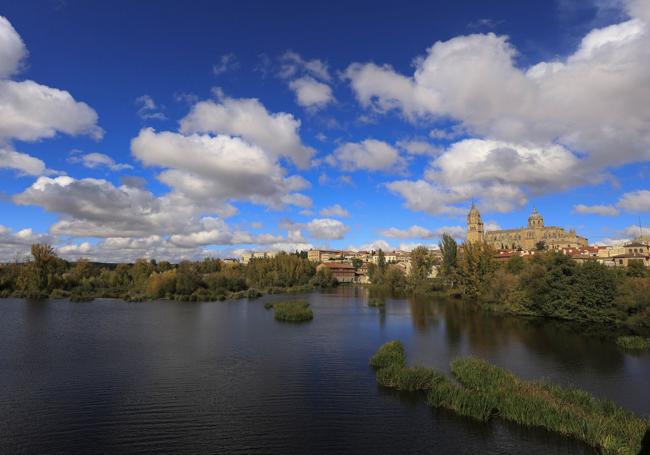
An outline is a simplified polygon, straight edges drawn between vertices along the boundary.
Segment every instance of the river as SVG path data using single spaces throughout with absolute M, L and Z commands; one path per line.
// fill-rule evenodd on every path
M 312 322 L 297 324 L 277 323 L 263 302 L 281 300 L 288 296 L 267 296 L 259 299 L 212 303 L 130 303 L 114 300 L 74 303 L 65 300 L 33 302 L 16 299 L 0 300 L 0 453 L 36 454 L 113 453 L 326 454 L 343 453 L 358 454 L 556 454 L 595 453 L 581 443 L 537 429 L 526 429 L 494 419 L 486 425 L 427 407 L 422 400 L 385 390 L 378 386 L 367 360 L 382 343 L 397 338 L 404 342 L 410 362 L 448 371 L 449 360 L 461 355 L 479 356 L 528 379 L 545 378 L 566 385 L 574 385 L 646 416 L 650 415 L 650 355 L 635 356 L 622 353 L 609 338 L 583 334 L 574 326 L 555 322 L 505 318 L 467 309 L 459 304 L 409 299 L 387 299 L 385 308 L 368 308 L 365 288 L 341 287 L 335 290 L 301 296 L 310 300 L 315 316 Z

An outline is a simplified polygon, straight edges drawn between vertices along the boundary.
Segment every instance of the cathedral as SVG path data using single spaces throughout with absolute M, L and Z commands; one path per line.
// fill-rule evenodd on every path
M 484 241 L 497 250 L 514 250 L 519 249 L 534 250 L 538 242 L 543 241 L 547 249 L 574 248 L 588 246 L 587 238 L 577 235 L 575 228 L 567 231 L 563 228 L 555 226 L 545 226 L 543 218 L 535 208 L 528 219 L 528 226 L 517 229 L 498 230 L 485 232 L 481 215 L 473 203 L 467 218 L 467 241 L 472 242 Z

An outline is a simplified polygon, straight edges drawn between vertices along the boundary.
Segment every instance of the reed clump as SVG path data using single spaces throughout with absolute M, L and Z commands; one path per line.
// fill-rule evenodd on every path
M 581 440 L 605 454 L 638 454 L 645 434 L 650 427 L 650 422 L 622 408 L 611 401 L 598 399 L 582 390 L 565 388 L 549 383 L 522 380 L 509 371 L 475 358 L 459 358 L 450 363 L 453 379 L 426 367 L 407 368 L 404 349 L 400 341 L 392 341 L 382 346 L 371 359 L 371 365 L 377 368 L 377 381 L 382 385 L 399 390 L 424 392 L 429 406 L 444 408 L 481 421 L 486 421 L 495 416 L 529 427 L 539 427 Z
M 617 338 L 617 345 L 622 349 L 628 351 L 637 352 L 650 351 L 650 338 L 646 338 L 639 336 L 622 336 Z
M 279 302 L 273 304 L 274 314 L 274 318 L 279 321 L 288 322 L 299 322 L 308 321 L 313 319 L 313 312 L 307 301 L 301 300 L 296 300 L 294 301 Z

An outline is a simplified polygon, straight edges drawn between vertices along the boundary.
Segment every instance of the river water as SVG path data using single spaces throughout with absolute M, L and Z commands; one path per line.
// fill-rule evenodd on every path
M 114 300 L 98 300 L 88 303 L 71 303 L 65 300 L 36 302 L 13 299 L 0 300 L 0 453 L 51 454 L 61 453 L 290 454 L 296 453 L 413 454 L 557 454 L 594 453 L 581 443 L 537 429 L 528 429 L 496 420 L 483 424 L 427 407 L 422 400 L 380 388 L 366 362 L 379 345 L 394 338 L 404 341 L 410 362 L 448 371 L 449 360 L 464 355 L 476 355 L 529 379 L 543 378 L 583 388 L 599 397 L 608 398 L 640 414 L 650 416 L 650 355 L 634 356 L 620 352 L 611 340 L 594 334 L 587 336 L 571 325 L 501 317 L 465 309 L 460 304 L 388 298 L 385 308 L 368 308 L 365 288 L 341 287 L 333 291 L 304 295 L 311 303 L 316 318 L 302 325 L 276 322 L 263 302 L 286 299 L 286 295 L 219 303 L 130 303 Z

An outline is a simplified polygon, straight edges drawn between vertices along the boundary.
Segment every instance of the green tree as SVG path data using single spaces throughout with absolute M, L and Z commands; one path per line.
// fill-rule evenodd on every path
M 457 267 L 458 259 L 458 247 L 457 243 L 451 235 L 444 233 L 441 241 L 439 244 L 442 256 L 442 271 L 443 276 L 452 277 Z
M 424 246 L 419 246 L 411 251 L 411 281 L 416 284 L 425 280 L 429 277 L 432 268 L 434 264 L 434 259 L 429 249 Z
M 536 242 L 535 247 L 536 251 L 545 251 L 546 249 L 546 242 L 543 240 L 539 240 L 541 241 Z
M 639 278 L 647 276 L 647 271 L 642 259 L 640 260 L 629 260 L 627 268 L 627 275 L 631 277 L 637 277 Z
M 486 242 L 465 242 L 462 246 L 462 252 L 458 266 L 458 274 L 460 278 L 464 294 L 472 299 L 477 300 L 487 290 L 491 279 L 496 269 L 496 264 L 494 260 L 494 251 Z

